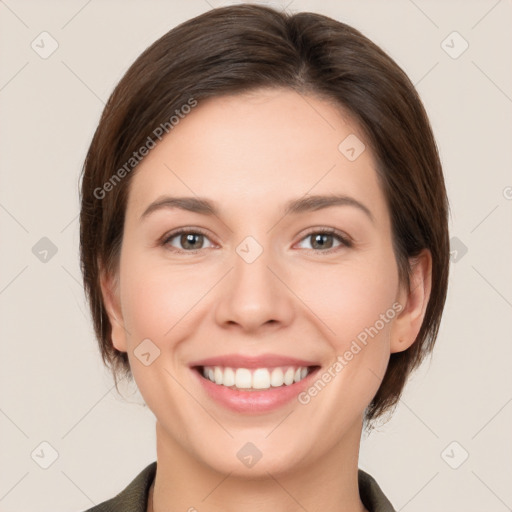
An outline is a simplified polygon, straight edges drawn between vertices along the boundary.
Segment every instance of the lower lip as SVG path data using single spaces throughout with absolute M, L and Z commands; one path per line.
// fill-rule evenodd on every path
M 305 378 L 298 382 L 291 384 L 259 391 L 247 391 L 230 388 L 225 386 L 216 384 L 209 380 L 203 377 L 197 369 L 193 370 L 207 394 L 219 404 L 235 412 L 250 414 L 258 414 L 272 411 L 281 407 L 295 398 L 307 387 L 313 375 L 317 372 L 318 368 L 314 368 Z

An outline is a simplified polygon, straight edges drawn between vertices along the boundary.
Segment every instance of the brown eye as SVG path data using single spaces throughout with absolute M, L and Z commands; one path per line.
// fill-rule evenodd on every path
M 302 239 L 302 242 L 310 240 L 310 247 L 302 247 L 316 251 L 325 252 L 330 249 L 335 249 L 339 247 L 351 247 L 352 245 L 348 239 L 340 233 L 333 230 L 316 231 L 311 232 Z
M 310 235 L 310 239 L 312 240 L 312 244 L 313 249 L 321 249 L 332 248 L 334 242 L 333 235 L 329 234 L 321 233 L 317 233 L 319 234 Z
M 210 240 L 203 233 L 195 231 L 186 231 L 182 230 L 174 233 L 169 236 L 164 240 L 163 244 L 179 251 L 183 251 L 190 252 L 205 248 L 204 243 Z M 211 241 L 209 246 L 212 246 Z

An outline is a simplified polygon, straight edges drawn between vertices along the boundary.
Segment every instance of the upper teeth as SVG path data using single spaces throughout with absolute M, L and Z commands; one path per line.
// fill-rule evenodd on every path
M 240 389 L 267 389 L 284 385 L 290 385 L 301 380 L 307 376 L 308 372 L 308 367 L 280 367 L 268 369 L 266 368 L 260 368 L 252 370 L 244 368 L 236 368 L 213 366 L 205 366 L 203 369 L 203 376 L 216 384 L 230 387 L 234 386 Z

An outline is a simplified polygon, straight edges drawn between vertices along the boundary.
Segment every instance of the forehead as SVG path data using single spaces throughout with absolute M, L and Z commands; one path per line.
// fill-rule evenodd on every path
M 378 183 L 374 158 L 361 130 L 353 118 L 332 102 L 286 89 L 264 89 L 247 93 L 210 98 L 201 102 L 178 122 L 137 167 L 130 186 L 128 209 L 140 215 L 149 202 L 163 194 L 210 197 L 227 210 L 261 211 L 265 208 L 278 207 L 289 200 L 309 194 L 343 193 L 370 203 L 376 216 L 385 214 L 385 202 Z

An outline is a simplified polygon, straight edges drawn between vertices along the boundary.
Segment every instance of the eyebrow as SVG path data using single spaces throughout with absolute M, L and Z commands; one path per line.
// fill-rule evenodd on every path
M 284 215 L 302 213 L 310 211 L 314 211 L 335 206 L 349 206 L 354 207 L 365 213 L 368 218 L 373 222 L 375 222 L 374 216 L 368 207 L 354 198 L 344 195 L 312 195 L 289 201 L 285 204 Z M 152 213 L 159 210 L 176 208 L 200 214 L 211 216 L 219 216 L 219 209 L 214 202 L 204 198 L 196 197 L 179 197 L 163 196 L 151 203 L 142 214 L 140 218 L 141 221 Z

